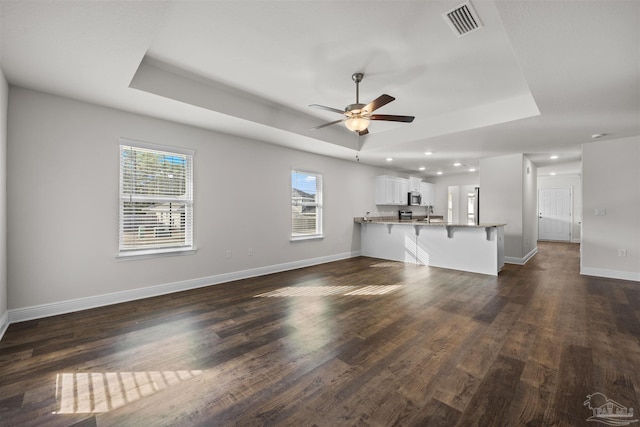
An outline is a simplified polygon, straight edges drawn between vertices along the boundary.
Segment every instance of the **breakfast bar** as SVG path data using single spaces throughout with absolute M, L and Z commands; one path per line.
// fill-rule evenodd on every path
M 504 265 L 504 224 L 459 224 L 443 222 L 430 222 L 423 220 L 404 221 L 388 218 L 354 218 L 355 222 L 361 224 L 361 252 L 364 256 L 464 271 L 492 275 L 497 275 Z

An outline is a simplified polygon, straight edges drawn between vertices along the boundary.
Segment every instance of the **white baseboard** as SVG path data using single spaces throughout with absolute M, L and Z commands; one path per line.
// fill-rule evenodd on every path
M 636 281 L 640 282 L 640 273 L 614 270 L 597 268 L 585 267 L 581 266 L 580 271 L 581 275 L 601 277 L 608 278 L 626 280 L 632 281 Z
M 64 301 L 9 310 L 7 324 L 20 322 L 99 307 L 108 305 L 141 299 L 219 284 L 236 280 L 244 279 L 331 262 L 354 257 L 360 256 L 360 251 L 353 251 L 344 253 L 274 265 L 200 278 L 130 290 Z
M 510 257 L 505 256 L 505 263 L 511 264 L 522 265 L 527 264 L 525 263 L 538 253 L 538 249 L 537 246 L 533 249 L 527 254 L 522 258 Z
M 9 316 L 8 311 L 5 311 L 1 317 L 0 318 L 0 340 L 1 340 L 9 325 Z

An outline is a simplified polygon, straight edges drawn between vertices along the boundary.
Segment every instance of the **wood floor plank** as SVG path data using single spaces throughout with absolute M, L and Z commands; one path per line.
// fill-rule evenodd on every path
M 592 350 L 589 348 L 571 345 L 564 345 L 562 352 L 561 361 L 559 369 L 558 384 L 555 396 L 554 412 L 553 416 L 560 424 L 569 425 L 578 425 L 584 422 L 589 415 L 587 411 L 586 417 L 583 402 L 593 391 L 595 381 L 593 377 L 594 370 L 592 362 Z
M 501 296 L 495 296 L 477 313 L 473 317 L 473 319 L 479 321 L 491 324 L 495 318 L 500 314 L 505 306 L 509 301 L 508 299 Z
M 480 385 L 481 380 L 473 375 L 456 367 L 454 370 L 446 374 L 437 385 L 433 397 L 442 403 L 462 413 L 471 400 Z
M 291 415 L 301 410 L 305 406 L 305 402 L 319 394 L 326 388 L 335 388 L 348 379 L 347 373 L 352 367 L 338 359 L 330 359 L 324 364 L 302 376 L 287 388 L 285 392 L 274 396 L 262 405 L 251 408 L 245 412 L 243 425 L 277 425 L 285 421 Z
M 542 390 L 528 383 L 521 381 L 516 388 L 508 414 L 505 418 L 513 420 L 513 425 L 526 426 L 541 426 L 548 425 L 545 420 L 550 410 L 550 402 L 549 395 Z
M 495 426 L 502 425 L 508 414 L 508 410 L 512 403 L 525 364 L 518 360 L 502 356 L 498 356 L 495 362 L 484 377 L 458 422 L 462 426 Z
M 509 338 L 509 333 L 513 326 L 523 306 L 515 304 L 506 304 L 500 313 L 479 338 L 477 344 L 468 352 L 466 356 L 457 366 L 478 378 L 482 378 L 491 366 L 493 362 L 498 356 L 496 349 L 500 349 Z
M 447 405 L 435 399 L 430 399 L 422 408 L 421 412 L 411 421 L 413 422 L 406 424 L 412 426 L 420 426 L 447 427 L 456 425 L 460 417 L 461 413 Z
M 9 426 L 252 426 L 355 426 L 584 425 L 591 412 L 583 403 L 589 393 L 599 392 L 627 407 L 640 408 L 640 286 L 637 282 L 579 276 L 579 244 L 539 242 L 539 253 L 524 265 L 506 265 L 498 277 L 488 276 L 360 257 L 126 303 L 10 325 L 0 344 L 0 427 Z

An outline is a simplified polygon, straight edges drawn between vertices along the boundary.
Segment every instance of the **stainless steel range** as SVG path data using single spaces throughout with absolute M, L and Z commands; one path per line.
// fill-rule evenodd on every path
M 412 211 L 408 210 L 399 210 L 399 220 L 402 221 L 411 221 L 412 219 Z

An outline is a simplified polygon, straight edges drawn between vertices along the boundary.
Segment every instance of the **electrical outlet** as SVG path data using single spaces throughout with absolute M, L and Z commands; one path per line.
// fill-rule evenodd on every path
M 249 248 L 248 251 L 248 256 L 253 256 L 253 248 Z
M 618 256 L 621 257 L 626 257 L 627 255 L 626 249 L 618 249 Z
M 225 258 L 227 259 L 231 259 L 232 255 L 232 253 L 231 249 L 227 249 L 226 251 Z
M 602 208 L 596 208 L 595 211 L 595 216 L 606 216 L 606 209 Z

